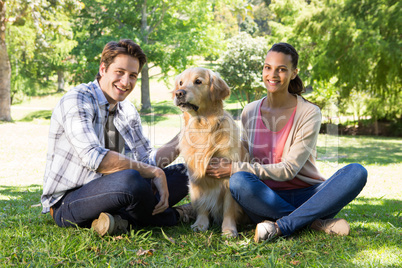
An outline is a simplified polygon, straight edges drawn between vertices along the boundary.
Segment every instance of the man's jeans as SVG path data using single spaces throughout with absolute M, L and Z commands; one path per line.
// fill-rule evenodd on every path
M 271 189 L 265 184 L 254 174 L 247 172 L 238 172 L 232 175 L 230 179 L 230 190 L 234 199 L 238 202 L 254 223 L 258 223 L 267 220 L 272 220 L 276 221 L 283 235 L 286 236 L 301 228 L 310 224 L 317 219 L 327 219 L 332 218 L 345 206 L 358 196 L 365 185 L 367 180 L 367 172 L 365 168 L 358 164 L 350 164 L 339 170 L 329 179 L 319 184 L 307 188 L 290 190 L 275 191 Z
M 101 212 L 107 212 L 113 215 L 120 214 L 122 218 L 128 220 L 132 226 L 168 226 L 175 225 L 178 221 L 175 210 L 171 207 L 183 199 L 188 193 L 188 179 L 186 169 L 182 164 L 170 166 L 164 169 L 167 179 L 169 194 L 169 203 L 170 207 L 162 213 L 152 216 L 152 212 L 155 206 L 159 201 L 159 193 L 154 193 L 150 179 L 146 179 L 140 176 L 139 172 L 131 169 L 121 171 L 98 178 L 79 188 L 68 191 L 58 203 L 53 206 L 54 212 L 54 218 L 58 226 L 65 227 L 71 226 L 90 227 L 93 220 L 97 218 Z

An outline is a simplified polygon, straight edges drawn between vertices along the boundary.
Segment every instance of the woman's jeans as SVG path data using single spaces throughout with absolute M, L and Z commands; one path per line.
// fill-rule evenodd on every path
M 234 199 L 238 202 L 254 223 L 258 223 L 267 220 L 274 220 L 278 225 L 283 235 L 286 236 L 303 227 L 309 225 L 316 219 L 328 219 L 332 218 L 345 206 L 358 196 L 365 185 L 367 180 L 367 172 L 365 168 L 358 164 L 349 164 L 335 173 L 331 178 L 319 184 L 307 188 L 276 191 L 271 189 L 265 184 L 255 175 L 251 173 L 241 171 L 232 175 L 230 179 L 230 190 Z
M 54 211 L 54 218 L 58 226 L 63 227 L 74 226 L 89 227 L 94 219 L 98 218 L 100 213 L 107 212 L 113 215 L 119 215 L 124 219 L 128 220 L 132 226 L 169 226 L 177 224 L 178 220 L 177 215 L 174 209 L 170 207 L 162 213 L 156 215 L 152 215 L 155 206 L 159 201 L 159 193 L 154 193 L 150 179 L 146 179 L 140 176 L 139 172 L 134 170 L 129 169 L 100 177 L 79 188 L 68 191 L 59 202 L 52 207 Z M 186 168 L 181 164 L 177 164 L 163 169 L 166 175 L 169 193 L 169 205 L 173 206 L 183 199 L 188 193 L 188 179 Z

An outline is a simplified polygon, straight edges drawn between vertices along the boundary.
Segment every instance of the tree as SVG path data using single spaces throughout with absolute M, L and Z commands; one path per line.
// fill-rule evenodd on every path
M 69 44 L 62 37 L 66 35 L 62 32 L 66 19 L 64 15 L 69 10 L 71 11 L 79 9 L 79 4 L 78 0 L 51 0 L 53 1 L 39 0 L 24 1 L 14 0 L 8 1 L 0 0 L 0 86 L 0 120 L 11 121 L 10 107 L 11 103 L 11 85 L 17 81 L 11 81 L 11 78 L 18 80 L 21 76 L 33 80 L 38 80 L 40 71 L 44 75 L 49 75 L 51 70 L 47 69 L 48 63 L 59 65 L 60 59 L 57 57 L 58 53 L 55 47 L 61 43 L 65 46 Z M 10 65 L 10 56 L 9 51 L 11 51 L 12 60 Z M 12 72 L 12 66 L 14 63 L 14 72 Z M 69 53 L 64 51 L 64 56 Z M 58 44 L 55 40 L 59 40 Z
M 257 32 L 258 36 L 262 36 L 271 35 L 271 30 L 269 26 L 269 21 L 270 21 L 274 20 L 273 13 L 270 9 L 269 6 L 269 0 L 267 1 L 255 0 L 255 5 L 253 10 L 254 16 L 254 20 L 258 27 L 258 31 Z
M 219 45 L 222 35 L 213 19 L 213 1 L 187 0 L 164 1 L 159 0 L 125 1 L 123 5 L 117 1 L 84 0 L 85 6 L 78 18 L 76 26 L 76 34 L 79 44 L 74 51 L 79 68 L 77 68 L 76 79 L 82 81 L 92 79 L 97 72 L 100 53 L 104 45 L 109 41 L 130 38 L 140 45 L 148 57 L 148 64 L 144 66 L 141 75 L 141 90 L 142 96 L 141 100 L 142 110 L 150 108 L 149 87 L 149 69 L 158 66 L 164 74 L 164 78 L 167 82 L 167 73 L 172 70 L 180 71 L 193 62 L 192 55 L 207 55 L 208 51 L 213 50 L 215 46 Z
M 6 22 L 7 24 L 6 15 L 6 10 L 7 6 L 5 0 L 0 0 L 0 121 L 11 121 L 11 112 L 10 108 L 11 104 L 10 93 L 10 82 L 11 68 L 7 51 L 6 40 Z
M 255 99 L 258 99 L 264 92 L 265 88 L 262 81 L 262 70 L 265 57 L 268 49 L 267 40 L 261 37 L 253 38 L 247 33 L 242 32 L 228 41 L 228 46 L 222 58 L 218 71 L 222 76 L 231 88 L 232 92 L 237 98 L 243 107 L 245 102 L 249 103 Z

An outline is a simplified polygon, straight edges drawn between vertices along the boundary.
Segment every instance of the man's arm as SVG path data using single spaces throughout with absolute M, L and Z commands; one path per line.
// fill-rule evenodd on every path
M 160 213 L 166 210 L 169 206 L 169 194 L 167 186 L 166 176 L 162 169 L 145 163 L 132 160 L 125 156 L 116 152 L 112 151 L 108 151 L 98 167 L 97 172 L 107 175 L 108 174 L 114 173 L 122 170 L 131 169 L 138 171 L 142 177 L 146 178 L 153 179 L 153 183 L 157 189 L 159 193 L 160 197 L 160 201 L 154 208 L 153 215 Z
M 98 167 L 97 172 L 107 175 L 113 173 L 123 170 L 129 169 L 133 169 L 139 172 L 142 177 L 147 178 L 154 178 L 156 173 L 157 175 L 160 169 L 160 168 L 141 162 L 136 161 L 114 151 L 108 151 Z
M 175 160 L 178 156 L 180 152 L 179 151 L 178 147 L 180 136 L 178 133 L 173 139 L 166 144 L 159 148 L 156 153 L 155 160 L 158 167 L 163 168 Z

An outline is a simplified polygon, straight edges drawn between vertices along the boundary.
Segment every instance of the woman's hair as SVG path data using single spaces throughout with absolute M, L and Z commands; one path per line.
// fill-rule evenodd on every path
M 294 47 L 287 43 L 275 43 L 268 52 L 272 51 L 277 52 L 283 53 L 291 56 L 292 66 L 293 68 L 297 68 L 299 55 L 298 54 Z M 305 89 L 302 81 L 298 75 L 296 75 L 296 77 L 290 81 L 290 83 L 288 89 L 289 93 L 300 95 L 305 92 Z
M 114 61 L 115 57 L 122 54 L 130 56 L 139 59 L 139 71 L 141 71 L 147 59 L 145 54 L 138 44 L 129 39 L 123 39 L 118 42 L 112 41 L 106 44 L 102 52 L 100 63 L 104 62 L 106 71 L 107 71 L 109 67 Z M 98 72 L 96 79 L 100 80 L 100 73 Z

